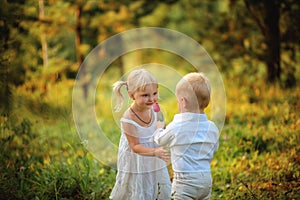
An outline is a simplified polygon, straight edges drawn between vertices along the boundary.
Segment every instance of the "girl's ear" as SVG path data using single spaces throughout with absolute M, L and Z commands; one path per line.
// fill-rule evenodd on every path
M 135 100 L 134 95 L 134 93 L 129 91 L 128 90 L 128 94 L 131 99 Z

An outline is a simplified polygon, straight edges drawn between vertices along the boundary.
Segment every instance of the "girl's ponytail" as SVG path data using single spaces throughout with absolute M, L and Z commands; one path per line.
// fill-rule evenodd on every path
M 116 112 L 118 112 L 122 109 L 124 102 L 124 98 L 121 92 L 121 88 L 123 85 L 127 86 L 127 82 L 123 81 L 116 81 L 118 82 L 114 83 L 113 88 L 113 93 L 115 94 L 116 98 L 116 104 L 114 108 Z

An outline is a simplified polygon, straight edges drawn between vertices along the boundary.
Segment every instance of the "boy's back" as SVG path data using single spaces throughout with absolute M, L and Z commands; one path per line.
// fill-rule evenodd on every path
M 157 130 L 154 135 L 154 141 L 162 146 L 166 145 L 170 147 L 172 163 L 174 174 L 172 186 L 173 199 L 177 200 L 182 199 L 209 199 L 210 197 L 212 186 L 212 179 L 210 169 L 210 164 L 214 153 L 218 147 L 219 132 L 215 124 L 207 119 L 204 109 L 207 107 L 210 101 L 210 97 L 211 89 L 209 81 L 204 74 L 194 72 L 186 75 L 176 84 L 176 96 L 180 113 L 175 115 L 173 121 L 168 125 L 166 129 Z
M 170 147 L 172 164 L 172 167 L 175 172 L 195 172 L 210 171 L 210 163 L 213 157 L 214 152 L 218 149 L 218 141 L 219 133 L 217 128 L 214 123 L 207 119 L 206 114 L 187 113 L 175 114 L 173 121 L 166 127 L 162 134 L 155 134 L 154 140 L 160 145 L 166 145 Z

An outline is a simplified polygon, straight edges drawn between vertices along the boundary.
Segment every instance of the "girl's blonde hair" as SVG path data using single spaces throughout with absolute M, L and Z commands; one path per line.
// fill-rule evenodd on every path
M 113 86 L 113 92 L 116 96 L 116 102 L 115 111 L 119 112 L 122 108 L 124 103 L 124 98 L 121 92 L 121 87 L 126 85 L 128 93 L 129 92 L 134 92 L 137 90 L 144 90 L 146 86 L 147 85 L 152 84 L 156 84 L 158 85 L 157 79 L 148 71 L 144 69 L 138 69 L 130 72 L 128 76 L 127 81 L 117 81 Z

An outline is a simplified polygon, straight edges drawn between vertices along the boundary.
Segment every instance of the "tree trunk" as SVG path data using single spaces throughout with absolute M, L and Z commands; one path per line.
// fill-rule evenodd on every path
M 82 32 L 81 17 L 82 19 L 82 5 L 81 1 L 78 1 L 76 7 L 76 31 L 75 29 L 76 35 L 76 54 L 78 66 L 82 68 L 82 77 L 86 76 L 85 75 L 85 67 L 83 66 L 81 66 L 83 62 L 84 58 L 83 59 L 83 54 L 81 50 Z M 88 82 L 87 80 L 83 80 L 82 84 L 83 96 L 84 94 L 84 99 L 87 100 L 88 96 Z
M 275 82 L 280 79 L 281 70 L 280 61 L 280 32 L 279 27 L 280 9 L 279 11 L 280 6 L 279 2 L 275 0 L 245 0 L 246 7 L 252 16 L 255 22 L 264 36 L 264 38 L 267 48 L 264 54 L 264 61 L 267 66 L 267 81 L 271 83 Z
M 267 68 L 268 76 L 268 82 L 272 83 L 278 80 L 280 80 L 281 69 L 280 62 L 280 40 L 279 19 L 280 15 L 279 10 L 279 5 L 277 5 L 275 1 L 266 0 L 264 2 L 266 10 L 265 23 L 265 41 L 267 46 L 266 59 Z
M 80 66 L 82 64 L 83 60 L 83 55 L 81 49 L 82 34 L 81 18 L 82 12 L 82 7 L 81 3 L 77 3 L 76 10 L 76 31 L 75 29 L 76 35 L 76 52 L 77 62 L 79 65 Z
M 48 48 L 46 36 L 45 32 L 42 29 L 41 34 L 41 38 L 42 52 L 43 66 L 46 67 L 48 66 Z M 39 0 L 39 20 L 44 20 L 45 15 L 44 14 L 44 0 Z
M 124 68 L 124 64 L 122 56 L 119 58 L 118 66 L 121 78 L 123 76 L 125 72 Z M 124 47 L 123 42 L 123 40 L 121 36 L 117 38 L 120 40 L 118 42 L 120 50 L 118 50 L 122 52 Z

